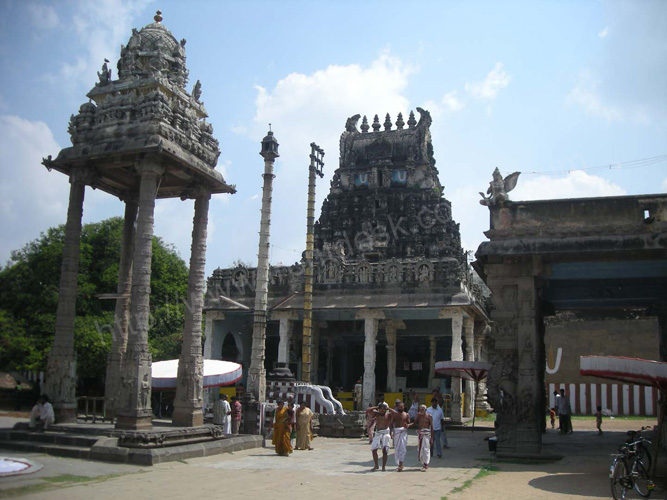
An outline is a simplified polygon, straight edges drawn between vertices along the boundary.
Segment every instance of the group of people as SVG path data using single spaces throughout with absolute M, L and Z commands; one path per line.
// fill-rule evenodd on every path
M 369 438 L 374 464 L 372 471 L 379 470 L 378 450 L 382 450 L 382 471 L 386 471 L 386 464 L 391 440 L 393 440 L 397 472 L 403 471 L 405 458 L 407 451 L 408 434 L 407 430 L 411 427 L 415 426 L 417 430 L 418 442 L 417 450 L 422 472 L 427 471 L 434 451 L 441 459 L 443 447 L 448 448 L 444 424 L 444 413 L 436 397 L 432 397 L 431 406 L 427 408 L 426 405 L 418 405 L 415 413 L 406 412 L 404 402 L 397 400 L 394 408 L 390 408 L 386 402 L 382 402 L 376 406 L 369 407 L 366 411 L 368 426 Z M 445 442 L 440 443 L 443 437 Z
M 571 416 L 571 406 L 569 398 L 565 396 L 565 390 L 560 388 L 560 394 L 558 391 L 554 391 L 555 403 L 554 407 L 550 409 L 551 424 L 552 428 L 555 428 L 555 417 L 558 416 L 559 422 L 559 430 L 561 434 L 567 434 L 573 432 Z
M 280 456 L 288 456 L 295 450 L 313 450 L 311 444 L 313 437 L 313 413 L 311 409 L 307 407 L 304 401 L 300 402 L 298 408 L 295 409 L 295 404 L 291 396 L 286 404 L 284 401 L 278 401 L 275 415 L 273 423 L 273 436 L 272 443 L 275 448 L 275 452 Z
M 214 406 L 213 419 L 214 424 L 223 426 L 223 433 L 227 435 L 232 434 L 239 434 L 241 419 L 242 406 L 237 397 L 231 397 L 231 404 L 229 403 L 227 394 L 223 394 Z

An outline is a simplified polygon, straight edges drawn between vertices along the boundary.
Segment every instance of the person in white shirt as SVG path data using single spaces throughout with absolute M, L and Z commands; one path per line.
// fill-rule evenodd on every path
M 561 423 L 561 433 L 565 434 L 573 432 L 571 420 L 571 407 L 569 398 L 565 396 L 565 390 L 560 388 L 560 396 L 557 401 L 558 403 L 558 409 L 559 419 Z
M 55 422 L 54 410 L 46 395 L 42 395 L 39 399 L 37 403 L 33 408 L 30 416 L 29 427 L 31 430 L 35 430 L 38 424 L 42 425 L 43 430 L 47 430 Z
M 449 448 L 444 423 L 444 413 L 442 409 L 438 404 L 437 398 L 433 397 L 431 401 L 432 405 L 426 411 L 432 417 L 433 433 L 433 445 L 430 451 L 431 457 L 433 454 L 434 449 L 439 459 L 442 457 L 442 448 Z
M 216 425 L 223 425 L 223 433 L 227 435 L 231 434 L 231 408 L 227 400 L 228 396 L 224 393 L 214 405 L 214 410 L 213 423 Z

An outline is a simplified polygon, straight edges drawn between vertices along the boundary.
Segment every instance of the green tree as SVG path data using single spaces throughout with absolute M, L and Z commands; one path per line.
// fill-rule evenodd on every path
M 45 370 L 48 351 L 52 346 L 58 298 L 59 279 L 64 237 L 64 225 L 47 230 L 37 239 L 12 253 L 10 261 L 0 272 L 0 370 Z M 84 225 L 81 238 L 77 304 L 77 316 L 75 324 L 75 347 L 77 354 L 79 379 L 98 386 L 103 378 L 112 335 L 114 300 L 100 300 L 99 294 L 116 293 L 123 223 L 122 217 L 115 217 L 100 222 Z M 180 354 L 185 306 L 182 302 L 187 292 L 188 268 L 173 247 L 158 237 L 154 237 L 151 284 L 152 327 L 149 333 L 149 343 L 154 360 L 171 359 Z

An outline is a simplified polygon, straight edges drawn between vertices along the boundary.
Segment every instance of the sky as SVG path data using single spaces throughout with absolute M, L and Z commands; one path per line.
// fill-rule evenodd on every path
M 432 113 L 432 142 L 445 197 L 452 202 L 453 217 L 460 225 L 463 248 L 475 252 L 489 227 L 488 208 L 480 205 L 480 191 L 486 191 L 495 167 L 505 174 L 521 172 L 512 200 L 525 200 L 667 193 L 667 1 L 424 1 L 302 1 L 62 0 L 56 1 L 0 0 L 0 266 L 8 262 L 10 255 L 50 227 L 65 223 L 69 188 L 67 176 L 41 166 L 41 159 L 71 145 L 67 129 L 68 119 L 86 102 L 105 57 L 112 61 L 113 79 L 121 45 L 127 43 L 132 30 L 152 23 L 156 9 L 162 10 L 163 23 L 178 40 L 185 38 L 190 91 L 196 80 L 202 81 L 202 98 L 222 151 L 217 166 L 228 183 L 237 185 L 237 195 L 215 195 L 210 204 L 206 275 L 240 260 L 256 265 L 263 166 L 259 145 L 271 125 L 281 149 L 276 161 L 271 226 L 271 264 L 288 264 L 298 261 L 305 246 L 307 181 L 311 141 L 325 149 L 325 176 L 317 184 L 317 213 L 328 192 L 331 177 L 338 164 L 339 139 L 347 118 L 356 114 L 405 116 L 419 105 Z M 155 232 L 189 261 L 194 202 L 175 199 L 156 202 Z M 123 215 L 123 203 L 107 194 L 87 188 L 83 223 Z

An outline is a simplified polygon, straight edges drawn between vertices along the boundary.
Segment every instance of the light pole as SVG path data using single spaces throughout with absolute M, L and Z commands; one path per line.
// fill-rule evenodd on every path
M 305 259 L 306 263 L 305 268 L 304 302 L 302 352 L 302 360 L 301 381 L 311 383 L 311 343 L 312 321 L 312 298 L 314 275 L 313 257 L 314 245 L 314 221 L 315 199 L 316 175 L 323 178 L 323 168 L 324 164 L 323 159 L 325 153 L 321 148 L 314 143 L 311 143 L 311 149 L 309 171 L 308 200 L 307 211 L 307 233 Z
M 271 204 L 272 196 L 273 167 L 275 159 L 279 156 L 278 151 L 278 143 L 270 129 L 268 134 L 262 141 L 262 148 L 260 154 L 264 159 L 263 189 L 259 241 L 258 260 L 256 284 L 251 361 L 247 385 L 250 396 L 260 402 L 265 401 L 266 383 L 264 362 L 265 358 L 265 348 L 268 288 Z

